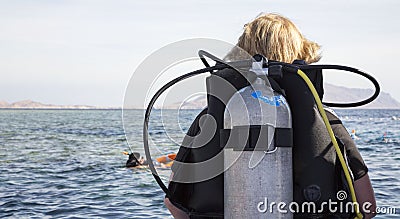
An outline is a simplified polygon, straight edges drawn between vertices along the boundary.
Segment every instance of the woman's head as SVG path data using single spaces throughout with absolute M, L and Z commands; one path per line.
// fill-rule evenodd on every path
M 244 30 L 238 41 L 237 46 L 239 47 L 251 55 L 259 54 L 263 55 L 270 60 L 280 61 L 290 63 L 297 59 L 301 59 L 309 63 L 317 62 L 321 57 L 319 53 L 320 46 L 316 43 L 308 40 L 303 36 L 295 25 L 288 19 L 282 16 L 275 14 L 263 14 L 244 26 Z M 237 59 L 241 52 L 237 49 L 233 49 L 227 56 L 226 59 Z

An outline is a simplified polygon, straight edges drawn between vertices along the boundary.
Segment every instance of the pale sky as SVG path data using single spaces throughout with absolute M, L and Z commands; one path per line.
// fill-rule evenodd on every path
M 252 20 L 261 12 L 275 12 L 290 18 L 300 29 L 306 37 L 322 45 L 323 64 L 341 64 L 359 68 L 372 74 L 378 79 L 383 90 L 400 101 L 399 78 L 397 68 L 400 56 L 400 12 L 400 0 L 376 0 L 372 1 L 358 0 L 349 1 L 339 0 L 273 1 L 249 0 L 217 1 L 183 1 L 171 0 L 167 1 L 109 0 L 76 1 L 72 0 L 58 1 L 47 0 L 25 1 L 12 1 L 0 0 L 0 100 L 11 102 L 27 99 L 54 104 L 83 104 L 101 106 L 122 106 L 125 89 L 130 78 L 138 65 L 153 52 L 163 46 L 183 39 L 203 37 L 218 39 L 235 44 L 244 24 Z M 345 79 L 340 82 L 347 86 L 362 86 L 357 79 Z M 339 77 L 329 77 L 327 82 L 335 84 Z

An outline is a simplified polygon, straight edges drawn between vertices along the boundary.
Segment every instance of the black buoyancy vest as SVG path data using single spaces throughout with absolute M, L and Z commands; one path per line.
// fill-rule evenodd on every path
M 325 126 L 317 108 L 311 92 L 303 80 L 296 74 L 287 73 L 277 82 L 284 91 L 292 113 L 292 122 L 294 143 L 293 152 L 294 201 L 300 204 L 307 201 L 315 202 L 317 206 L 322 202 L 330 199 L 335 202 L 337 191 L 344 188 L 345 181 L 341 175 L 341 168 L 334 148 Z M 168 189 L 172 203 L 189 214 L 191 218 L 223 218 L 224 206 L 224 190 L 223 173 L 211 179 L 197 183 L 184 183 L 170 182 Z M 207 160 L 219 153 L 223 149 L 219 146 L 220 140 L 219 131 L 205 146 L 198 148 L 192 148 L 180 147 L 176 160 L 188 163 L 194 163 Z M 199 118 L 206 113 L 211 115 L 217 120 L 217 129 L 222 129 L 225 107 L 224 103 L 209 94 L 207 98 L 208 107 L 197 116 L 186 135 L 195 136 L 199 133 Z M 238 90 L 248 85 L 247 80 L 233 69 L 223 69 L 216 74 L 228 81 Z M 321 99 L 323 95 L 322 78 L 322 71 L 305 71 L 316 88 Z M 207 92 L 214 89 L 212 75 L 208 79 Z M 234 93 L 227 93 L 223 98 L 228 100 Z M 190 145 L 189 138 L 185 138 L 183 145 Z M 330 119 L 337 119 L 333 114 L 327 113 Z M 180 174 L 174 169 L 174 165 L 171 170 L 176 174 Z M 296 217 L 308 217 L 299 213 Z M 296 62 L 293 64 L 304 64 L 304 62 Z

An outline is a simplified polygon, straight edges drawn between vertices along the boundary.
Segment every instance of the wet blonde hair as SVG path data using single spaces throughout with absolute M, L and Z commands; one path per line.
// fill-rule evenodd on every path
M 319 61 L 321 57 L 320 52 L 319 54 L 320 45 L 305 38 L 298 29 L 289 19 L 277 14 L 263 14 L 244 26 L 244 30 L 238 41 L 237 46 L 244 50 L 243 52 L 237 48 L 232 50 L 225 58 L 229 60 L 237 60 L 244 56 L 243 55 L 244 51 L 250 54 L 251 55 L 260 54 L 265 56 L 269 60 L 280 61 L 290 63 L 297 59 L 305 60 L 308 63 L 313 63 Z

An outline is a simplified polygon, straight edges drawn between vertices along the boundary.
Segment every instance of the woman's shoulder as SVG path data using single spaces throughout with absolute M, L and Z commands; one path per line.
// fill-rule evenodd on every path
M 329 107 L 324 105 L 324 109 L 326 113 L 327 112 L 328 113 L 328 117 L 332 117 L 331 118 L 333 117 L 338 120 L 340 120 L 340 118 L 337 114 L 333 109 Z

